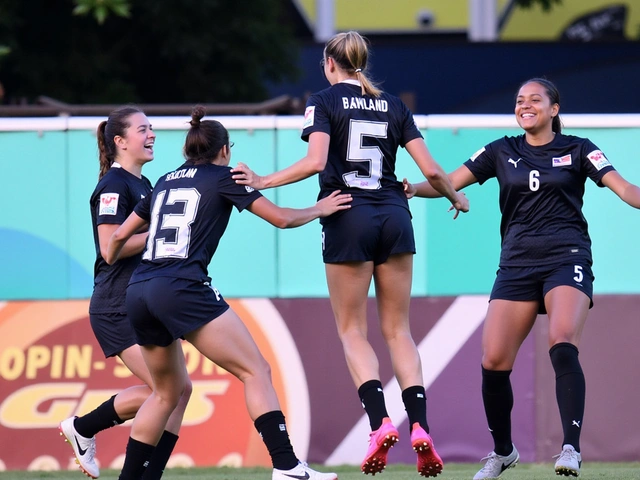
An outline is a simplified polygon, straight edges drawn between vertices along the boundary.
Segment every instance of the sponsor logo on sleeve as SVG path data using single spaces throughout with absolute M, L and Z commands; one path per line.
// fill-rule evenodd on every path
M 310 127 L 314 125 L 315 106 L 308 106 L 305 111 L 304 118 L 303 129 Z
M 552 167 L 559 167 L 568 166 L 572 164 L 572 161 L 571 154 L 570 154 L 559 157 L 553 157 L 552 160 Z
M 115 193 L 105 193 L 100 195 L 100 200 L 99 215 L 116 215 L 117 211 L 119 198 L 119 194 Z
M 595 150 L 590 153 L 587 156 L 596 169 L 599 171 L 604 168 L 611 165 L 610 163 L 603 153 L 599 150 Z
M 485 147 L 482 147 L 482 148 L 473 154 L 470 158 L 471 161 L 474 162 L 480 154 L 481 155 L 486 150 Z

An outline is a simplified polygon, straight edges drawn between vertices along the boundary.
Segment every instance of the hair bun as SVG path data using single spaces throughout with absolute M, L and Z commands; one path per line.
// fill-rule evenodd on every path
M 206 109 L 201 105 L 197 105 L 193 108 L 191 116 L 192 118 L 190 122 L 189 122 L 193 128 L 194 127 L 199 126 L 201 122 L 201 120 L 204 116 L 206 112 Z

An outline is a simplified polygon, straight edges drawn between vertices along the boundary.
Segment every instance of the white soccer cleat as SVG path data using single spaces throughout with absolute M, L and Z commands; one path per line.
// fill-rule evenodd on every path
M 337 480 L 338 478 L 337 474 L 333 473 L 322 473 L 312 469 L 304 462 L 300 462 L 297 466 L 289 470 L 285 470 L 273 469 L 272 480 Z
M 74 426 L 74 421 L 76 417 L 70 417 L 60 423 L 59 428 L 61 435 L 65 437 L 65 441 L 70 444 L 73 449 L 76 461 L 83 473 L 89 477 L 95 479 L 99 477 L 100 473 L 99 468 L 95 461 L 96 445 L 95 436 L 91 438 L 87 438 L 80 435 L 76 430 Z
M 486 457 L 481 460 L 487 460 L 484 466 L 473 478 L 473 480 L 484 480 L 497 479 L 507 469 L 515 467 L 519 460 L 519 453 L 513 444 L 513 450 L 508 456 L 502 456 L 492 452 Z
M 559 457 L 555 464 L 555 469 L 556 475 L 572 476 L 577 477 L 579 474 L 582 461 L 581 460 L 581 454 L 577 452 L 572 445 L 566 444 L 562 447 L 562 452 L 554 457 Z

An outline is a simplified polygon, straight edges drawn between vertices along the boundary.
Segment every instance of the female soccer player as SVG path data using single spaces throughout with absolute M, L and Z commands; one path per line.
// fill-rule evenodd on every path
M 106 257 L 110 264 L 117 260 L 128 240 L 148 224 L 149 234 L 141 262 L 132 275 L 127 292 L 127 309 L 145 361 L 153 379 L 153 392 L 140 409 L 134 420 L 120 480 L 139 480 L 167 421 L 178 403 L 188 382 L 179 339 L 183 337 L 209 359 L 244 382 L 245 399 L 249 414 L 268 449 L 274 468 L 271 480 L 307 479 L 312 480 L 334 480 L 338 476 L 314 471 L 296 457 L 290 443 L 283 414 L 270 378 L 270 369 L 247 329 L 216 288 L 212 286 L 207 267 L 227 226 L 233 206 L 240 210 L 246 209 L 280 228 L 296 227 L 349 207 L 350 195 L 335 192 L 307 209 L 290 209 L 277 207 L 254 189 L 238 185 L 232 180 L 229 165 L 231 154 L 228 132 L 218 121 L 201 121 L 205 109 L 197 106 L 192 113 L 191 125 L 184 147 L 186 162 L 176 170 L 165 175 L 156 184 L 152 194 L 141 201 L 128 218 L 111 236 Z
M 534 78 L 522 84 L 515 99 L 515 115 L 524 135 L 501 138 L 485 146 L 449 176 L 456 190 L 497 176 L 500 188 L 501 229 L 502 243 L 499 270 L 492 290 L 482 338 L 482 395 L 489 428 L 494 439 L 494 449 L 486 458 L 487 462 L 475 476 L 474 480 L 495 478 L 518 462 L 519 454 L 512 442 L 510 416 L 513 404 L 513 395 L 509 377 L 519 348 L 531 330 L 539 313 L 547 313 L 549 320 L 549 353 L 556 377 L 556 393 L 564 435 L 562 449 L 555 464 L 557 475 L 578 476 L 581 465 L 580 434 L 582 429 L 585 399 L 585 380 L 578 356 L 580 337 L 592 302 L 593 286 L 591 243 L 582 208 L 587 177 L 601 187 L 606 186 L 633 208 L 640 208 L 640 188 L 628 182 L 616 171 L 602 151 L 588 139 L 561 134 L 560 99 L 558 89 L 548 79 Z M 426 182 L 417 185 L 405 184 L 408 196 L 434 197 L 439 194 Z
M 361 466 L 363 473 L 376 474 L 385 468 L 388 449 L 398 440 L 398 431 L 389 419 L 384 400 L 377 356 L 367 338 L 366 303 L 371 279 L 375 284 L 381 331 L 386 342 L 408 415 L 412 446 L 418 454 L 417 467 L 422 476 L 435 476 L 442 471 L 442 461 L 434 449 L 427 422 L 425 393 L 420 356 L 410 332 L 409 313 L 413 258 L 415 244 L 408 203 L 395 174 L 396 154 L 399 146 L 406 148 L 424 175 L 439 192 L 450 200 L 457 213 L 468 211 L 468 199 L 454 190 L 441 167 L 431 156 L 409 110 L 399 99 L 376 88 L 365 74 L 369 52 L 366 40 L 355 31 L 335 35 L 326 44 L 321 65 L 330 87 L 310 97 L 306 107 L 302 138 L 308 142 L 307 157 L 282 170 L 260 178 L 241 162 L 234 170 L 237 183 L 263 189 L 293 183 L 319 173 L 321 199 L 337 188 L 352 194 L 352 209 L 322 219 L 323 256 L 331 302 L 349 370 L 369 419 L 371 431 L 368 450 Z
M 91 412 L 81 417 L 72 417 L 61 422 L 59 429 L 73 449 L 77 462 L 84 473 L 93 478 L 98 478 L 100 473 L 95 458 L 95 434 L 134 417 L 139 408 L 150 394 L 151 379 L 127 316 L 125 302 L 126 288 L 132 273 L 140 261 L 147 236 L 147 232 L 135 234 L 126 244 L 118 262 L 110 265 L 105 262 L 107 245 L 112 233 L 122 224 L 140 200 L 150 194 L 152 189 L 150 182 L 141 172 L 144 165 L 153 160 L 156 135 L 145 113 L 133 106 L 124 106 L 113 111 L 106 121 L 101 122 L 97 130 L 100 168 L 99 181 L 90 199 L 96 256 L 94 271 L 94 288 L 89 307 L 91 326 L 106 357 L 118 356 L 134 375 L 147 385 L 130 387 L 115 395 Z M 178 438 L 178 433 L 191 391 L 190 383 L 166 427 L 146 474 L 146 480 L 156 480 L 160 478 Z

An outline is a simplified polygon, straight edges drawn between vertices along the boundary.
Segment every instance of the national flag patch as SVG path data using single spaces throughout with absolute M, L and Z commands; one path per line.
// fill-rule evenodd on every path
M 99 211 L 98 215 L 116 215 L 117 213 L 119 197 L 119 193 L 105 193 L 100 195 L 100 202 Z
M 314 125 L 315 106 L 310 106 L 306 108 L 304 115 L 303 129 L 310 127 Z
M 612 165 L 611 164 L 603 153 L 599 150 L 595 150 L 590 153 L 587 156 L 591 162 L 596 168 L 599 172 L 603 168 L 607 167 Z
M 559 157 L 553 157 L 552 160 L 552 165 L 553 167 L 557 167 L 568 166 L 572 164 L 572 159 L 570 154 Z

